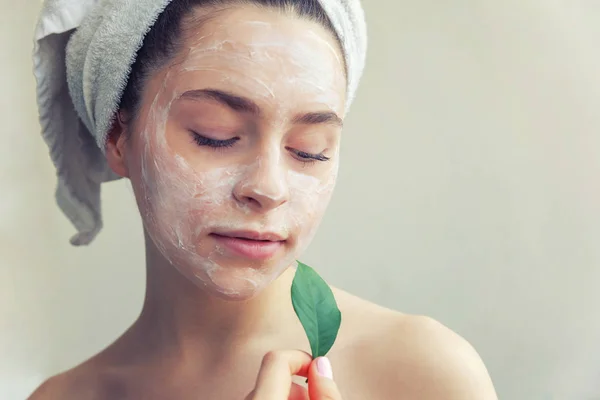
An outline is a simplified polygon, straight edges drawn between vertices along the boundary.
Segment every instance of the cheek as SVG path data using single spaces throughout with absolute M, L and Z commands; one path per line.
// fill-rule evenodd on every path
M 156 209 L 162 208 L 163 212 L 176 215 L 187 220 L 191 217 L 193 221 L 204 220 L 211 218 L 223 217 L 223 212 L 218 211 L 230 204 L 234 185 L 241 174 L 236 168 L 216 168 L 205 173 L 196 173 L 180 155 L 172 155 L 170 162 L 165 161 L 155 166 L 159 168 L 148 168 L 153 171 L 152 181 L 144 180 L 157 203 Z
M 320 179 L 294 171 L 288 171 L 288 179 L 290 191 L 290 199 L 289 204 L 290 216 L 296 226 L 310 236 L 316 229 L 329 203 L 334 189 L 337 176 L 337 163 L 334 167 L 324 179 Z
M 189 210 L 190 222 L 195 225 L 195 231 L 198 236 L 205 227 L 231 225 L 236 220 L 235 215 L 239 215 L 238 209 L 243 208 L 233 198 L 233 191 L 235 186 L 243 174 L 243 167 L 235 167 L 216 168 L 206 173 L 192 173 L 196 183 L 195 190 L 185 207 Z

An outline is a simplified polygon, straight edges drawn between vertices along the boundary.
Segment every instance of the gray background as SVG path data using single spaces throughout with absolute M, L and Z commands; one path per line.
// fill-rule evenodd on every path
M 384 305 L 406 312 L 432 315 L 467 338 L 479 351 L 490 371 L 501 399 L 524 400 L 550 399 L 581 400 L 600 399 L 600 290 L 600 135 L 596 132 L 600 124 L 600 2 L 564 0 L 441 1 L 365 0 L 371 48 L 365 77 L 346 126 L 340 182 L 325 221 L 304 260 L 316 266 L 331 283 Z M 40 2 L 0 0 L 0 355 L 0 399 L 23 399 L 46 377 L 82 361 L 108 344 L 128 326 L 140 311 L 144 281 L 142 235 L 130 187 L 123 181 L 104 187 L 105 229 L 91 248 L 71 248 L 67 241 L 74 230 L 52 202 L 55 178 L 37 122 L 31 62 L 32 32 Z

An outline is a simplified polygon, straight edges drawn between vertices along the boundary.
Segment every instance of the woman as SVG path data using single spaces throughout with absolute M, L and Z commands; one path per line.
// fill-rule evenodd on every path
M 145 37 L 109 130 L 100 143 L 112 172 L 131 181 L 145 229 L 147 265 L 147 290 L 143 309 L 137 321 L 113 344 L 81 365 L 48 380 L 32 395 L 31 399 L 303 399 L 496 399 L 493 387 L 480 358 L 466 341 L 431 319 L 390 311 L 332 287 L 344 320 L 338 337 L 328 357 L 310 361 L 307 339 L 290 303 L 290 287 L 294 273 L 294 262 L 310 242 L 328 204 L 337 177 L 342 122 L 351 98 L 349 45 L 319 0 L 172 0 Z M 310 376 L 308 391 L 291 382 L 294 375 Z M 85 122 L 86 110 L 79 114 Z

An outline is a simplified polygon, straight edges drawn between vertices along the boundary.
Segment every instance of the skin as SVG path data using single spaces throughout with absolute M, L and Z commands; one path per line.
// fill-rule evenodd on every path
M 341 126 L 332 120 L 297 118 L 308 113 L 325 113 L 343 118 L 345 107 L 345 82 L 340 52 L 333 36 L 318 24 L 252 6 L 237 6 L 216 12 L 203 26 L 186 29 L 184 48 L 173 62 L 152 76 L 143 95 L 140 117 L 135 124 L 116 121 L 105 153 L 113 170 L 131 181 L 145 226 L 147 262 L 147 291 L 142 313 L 130 329 L 105 350 L 75 368 L 47 380 L 30 399 L 223 399 L 280 400 L 293 398 L 328 399 L 497 399 L 491 381 L 479 356 L 466 341 L 442 325 L 426 317 L 406 315 L 378 306 L 332 287 L 344 320 L 336 343 L 329 354 L 335 381 L 319 376 L 307 353 L 310 345 L 291 305 L 290 290 L 294 270 L 291 266 L 311 240 L 328 203 L 337 172 Z M 245 259 L 223 248 L 211 235 L 212 230 L 239 226 L 275 230 L 286 237 L 285 243 L 270 259 L 260 262 Z M 212 96 L 181 100 L 183 92 L 208 88 L 221 90 L 251 99 L 259 112 L 232 108 Z M 219 140 L 240 137 L 232 147 L 215 150 L 195 143 L 189 130 L 198 130 Z M 297 152 L 325 154 L 330 160 L 305 164 Z M 308 391 L 292 383 L 294 374 L 313 377 Z M 211 171 L 230 171 L 212 180 Z M 199 18 L 215 10 L 195 10 Z M 301 56 L 310 48 L 311 59 Z M 223 185 L 224 176 L 235 176 Z

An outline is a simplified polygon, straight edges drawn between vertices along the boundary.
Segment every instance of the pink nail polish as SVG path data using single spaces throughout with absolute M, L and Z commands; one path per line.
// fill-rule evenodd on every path
M 319 375 L 330 379 L 333 379 L 332 367 L 330 361 L 325 357 L 321 357 L 317 359 L 317 371 Z

